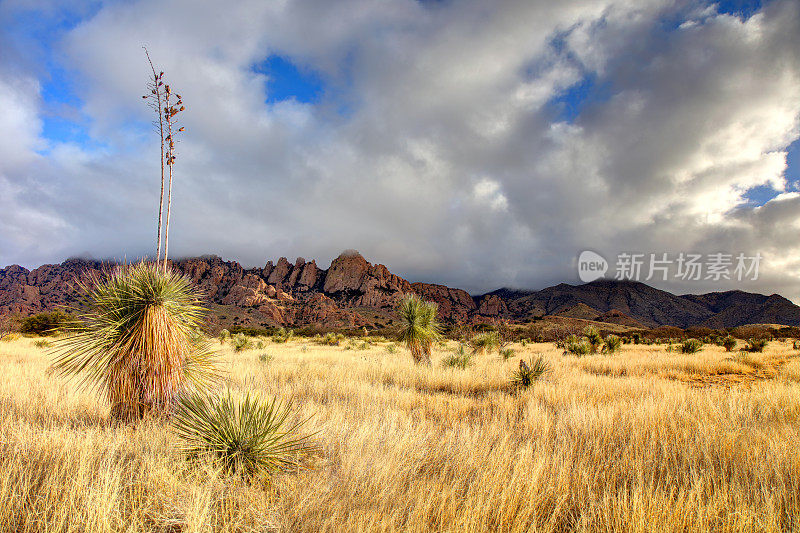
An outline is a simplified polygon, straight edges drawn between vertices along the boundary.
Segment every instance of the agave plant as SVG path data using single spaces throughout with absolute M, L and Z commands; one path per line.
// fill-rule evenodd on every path
M 173 427 L 184 442 L 184 451 L 191 457 L 208 457 L 217 462 L 225 471 L 249 478 L 299 466 L 303 457 L 317 452 L 318 448 L 309 441 L 310 435 L 303 435 L 300 430 L 305 421 L 289 423 L 290 406 L 278 403 L 276 399 L 266 401 L 248 393 L 239 402 L 229 392 L 217 398 L 199 395 L 187 396 L 180 401 L 172 419 Z
M 141 263 L 116 268 L 105 276 L 95 276 L 82 286 L 86 294 L 85 307 L 79 315 L 79 325 L 73 328 L 71 334 L 55 341 L 53 369 L 67 375 L 81 376 L 81 383 L 97 387 L 111 403 L 113 418 L 133 422 L 149 412 L 166 413 L 185 393 L 210 388 L 219 378 L 210 347 L 198 333 L 205 311 L 199 304 L 199 294 L 187 278 L 170 270 L 165 271 L 153 264 Z
M 410 350 L 415 363 L 421 363 L 430 364 L 431 347 L 433 343 L 440 338 L 440 326 L 437 320 L 437 304 L 423 300 L 414 294 L 408 294 L 401 299 L 398 308 L 398 313 L 402 323 L 402 328 L 399 338 Z

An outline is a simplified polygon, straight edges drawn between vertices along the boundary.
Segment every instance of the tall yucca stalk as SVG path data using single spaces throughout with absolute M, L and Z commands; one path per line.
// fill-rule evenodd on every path
M 425 301 L 414 294 L 408 294 L 399 301 L 398 314 L 402 324 L 399 340 L 406 344 L 411 353 L 415 363 L 423 363 L 430 364 L 431 344 L 440 338 L 440 328 L 437 318 L 437 303 Z
M 80 313 L 80 326 L 68 336 L 57 341 L 54 368 L 62 373 L 81 376 L 81 383 L 98 387 L 112 404 L 112 417 L 129 421 L 139 419 L 147 412 L 167 412 L 182 395 L 211 386 L 217 377 L 212 351 L 198 333 L 205 311 L 199 304 L 199 294 L 187 278 L 171 270 L 163 271 L 158 265 L 141 263 L 136 265 L 118 267 L 104 277 L 95 277 L 83 286 L 86 293 L 85 309 Z

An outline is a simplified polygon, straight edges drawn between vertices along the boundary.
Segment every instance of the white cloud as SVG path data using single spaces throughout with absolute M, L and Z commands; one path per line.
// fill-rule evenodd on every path
M 0 132 L 14 132 L 14 145 L 0 143 L 19 162 L 5 175 L 6 189 L 20 206 L 55 225 L 58 245 L 34 247 L 35 231 L 5 244 L 4 261 L 30 264 L 61 259 L 66 250 L 116 256 L 152 252 L 157 187 L 156 148 L 145 126 L 150 118 L 140 98 L 148 70 L 140 46 L 145 43 L 187 101 L 186 132 L 177 166 L 172 245 L 178 254 L 215 253 L 256 265 L 276 255 L 315 257 L 322 262 L 352 247 L 406 276 L 482 290 L 508 285 L 535 287 L 577 277 L 569 265 L 579 250 L 663 252 L 689 250 L 762 252 L 766 257 L 763 282 L 744 289 L 778 290 L 800 300 L 800 277 L 792 268 L 800 262 L 800 243 L 796 240 L 797 197 L 785 192 L 785 148 L 800 135 L 800 10 L 796 2 L 776 0 L 748 20 L 719 14 L 708 5 L 662 1 L 464 2 L 425 5 L 403 0 L 376 3 L 367 1 L 204 2 L 148 0 L 108 6 L 67 34 L 59 53 L 79 75 L 78 87 L 93 136 L 107 143 L 104 150 L 57 144 L 44 159 L 38 155 L 40 103 L 37 84 L 6 98 L 0 82 L 0 105 L 28 113 L 21 118 L 0 114 Z M 267 77 L 251 68 L 275 52 L 322 75 L 329 93 L 318 103 L 265 103 Z M 588 101 L 573 125 L 560 120 L 549 102 L 590 74 L 605 97 Z M 743 203 L 748 188 L 768 184 L 782 196 L 758 209 Z M 658 17 L 682 13 L 688 23 L 666 30 Z M 551 45 L 555 36 L 563 36 L 563 49 Z M 181 14 L 167 22 L 162 13 Z

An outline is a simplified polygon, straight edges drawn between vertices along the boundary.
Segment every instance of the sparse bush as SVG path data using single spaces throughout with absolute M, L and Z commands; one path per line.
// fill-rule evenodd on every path
M 604 344 L 602 349 L 603 353 L 611 354 L 617 352 L 621 349 L 621 340 L 619 336 L 613 335 L 609 335 L 604 339 Z
M 286 330 L 285 328 L 281 327 L 277 331 L 272 337 L 272 341 L 276 343 L 285 343 L 294 336 L 294 331 L 290 329 Z
M 530 365 L 521 359 L 519 364 L 519 368 L 512 374 L 511 381 L 514 386 L 521 388 L 528 388 L 533 382 L 538 380 L 545 374 L 551 371 L 550 365 L 540 356 L 531 360 Z
M 475 334 L 470 341 L 470 345 L 474 354 L 481 354 L 491 350 L 499 345 L 499 338 L 496 332 L 492 331 Z
M 571 354 L 580 357 L 588 354 L 592 352 L 592 347 L 586 339 L 572 335 L 564 341 L 564 355 Z
M 457 368 L 464 369 L 471 365 L 473 354 L 466 350 L 464 344 L 459 344 L 458 348 L 455 349 L 454 352 L 444 357 L 441 363 L 444 368 Z
M 34 345 L 38 348 L 46 348 L 51 346 L 50 342 L 44 339 L 39 339 L 35 341 L 34 340 Z
M 529 341 L 527 338 L 523 338 L 522 337 L 521 342 L 522 347 L 526 347 L 528 345 Z
M 798 350 L 800 350 L 800 342 L 796 341 L 794 341 L 793 344 L 793 349 Z
M 736 339 L 730 335 L 728 335 L 722 340 L 721 344 L 725 349 L 728 352 L 732 351 L 735 347 L 736 347 L 737 343 Z
M 271 354 L 265 352 L 260 354 L 259 355 L 259 361 L 266 364 L 267 363 L 271 362 L 274 358 Z
M 691 338 L 686 340 L 680 345 L 680 349 L 681 353 L 688 354 L 693 354 L 699 352 L 702 348 L 703 344 L 700 340 Z
M 231 336 L 230 332 L 226 329 L 222 329 L 219 334 L 218 338 L 220 342 L 220 343 L 224 343 L 228 340 L 229 340 Z
M 274 399 L 268 402 L 247 393 L 240 401 L 234 400 L 229 390 L 226 395 L 216 398 L 193 395 L 180 400 L 173 419 L 173 425 L 178 435 L 184 442 L 184 451 L 191 457 L 208 457 L 215 461 L 227 472 L 240 475 L 248 479 L 299 466 L 304 455 L 316 452 L 317 448 L 309 442 L 309 436 L 300 433 L 303 423 L 289 423 L 290 407 L 279 403 Z
M 324 336 L 320 337 L 315 337 L 314 341 L 322 345 L 333 346 L 338 346 L 345 338 L 344 334 L 339 333 L 328 332 Z
M 583 333 L 587 343 L 589 344 L 591 354 L 592 353 L 597 353 L 600 349 L 603 343 L 603 339 L 599 331 L 594 326 L 590 326 L 585 329 Z
M 69 315 L 62 311 L 53 311 L 40 313 L 19 320 L 19 330 L 21 334 L 38 335 L 42 336 L 59 332 L 74 326 L 74 319 Z
M 499 354 L 503 360 L 504 361 L 506 361 L 511 358 L 515 356 L 515 352 L 516 351 L 511 348 L 503 348 L 499 350 Z
M 241 333 L 237 333 L 231 337 L 231 345 L 235 352 L 239 352 L 253 348 L 253 344 L 252 340 L 248 337 Z
M 762 352 L 768 343 L 767 339 L 763 338 L 749 338 L 747 343 L 743 350 L 749 352 Z
M 392 354 L 396 353 L 397 349 L 397 345 L 395 343 L 391 343 L 387 345 L 386 344 L 385 350 L 387 353 Z

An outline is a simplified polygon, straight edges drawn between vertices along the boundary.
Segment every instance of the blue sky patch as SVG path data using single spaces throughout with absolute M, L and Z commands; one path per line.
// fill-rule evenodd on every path
M 264 61 L 253 67 L 253 71 L 267 75 L 269 78 L 266 89 L 266 103 L 274 103 L 291 99 L 304 103 L 314 103 L 320 100 L 324 92 L 324 84 L 321 78 L 313 71 L 299 67 L 287 58 L 279 55 L 272 55 Z

